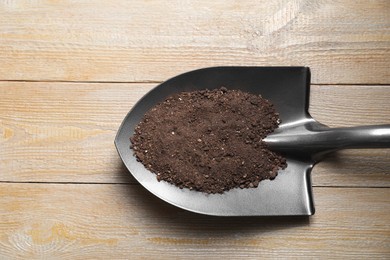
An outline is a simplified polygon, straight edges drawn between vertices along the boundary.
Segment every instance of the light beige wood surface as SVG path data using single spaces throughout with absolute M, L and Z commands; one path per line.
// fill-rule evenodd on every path
M 190 258 L 209 259 L 248 257 L 255 258 L 276 257 L 280 258 L 291 257 L 315 257 L 386 258 L 390 253 L 390 223 L 387 218 L 390 213 L 390 189 L 370 188 L 314 188 L 318 210 L 315 216 L 308 218 L 221 218 L 198 215 L 181 210 L 159 200 L 138 185 L 103 184 L 41 184 L 19 183 L 17 184 L 0 184 L 0 202 L 2 206 L 0 228 L 0 257 L 5 258 L 10 255 L 26 258 L 37 257 L 72 259 L 94 259 L 145 258 L 186 259 Z
M 6 80 L 55 80 L 78 81 L 118 81 L 135 82 L 160 81 L 182 72 L 201 67 L 221 65 L 306 65 L 312 67 L 313 83 L 390 84 L 390 55 L 389 50 L 390 4 L 388 0 L 351 0 L 345 1 L 315 0 L 239 1 L 233 0 L 169 1 L 15 1 L 0 1 L 0 75 Z
M 117 130 L 122 120 L 137 100 L 160 82 L 185 71 L 208 66 L 231 65 L 307 65 L 313 71 L 309 113 L 317 120 L 332 127 L 390 123 L 390 0 L 335 1 L 331 0 L 225 1 L 16 1 L 0 1 L 0 259 L 164 259 L 277 258 L 311 258 L 390 259 L 390 149 L 340 151 L 316 165 L 312 173 L 316 214 L 309 218 L 217 218 L 190 213 L 176 208 L 156 198 L 144 189 L 130 176 L 117 155 L 113 142 Z

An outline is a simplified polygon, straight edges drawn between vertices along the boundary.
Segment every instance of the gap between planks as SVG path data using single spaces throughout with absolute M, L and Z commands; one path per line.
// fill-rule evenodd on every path
M 81 81 L 59 80 L 11 80 L 3 79 L 5 80 L 0 79 L 0 82 L 4 82 L 5 83 L 9 82 L 24 83 L 64 83 L 87 84 L 160 84 L 166 81 L 147 80 L 137 81 Z M 388 83 L 311 83 L 311 85 L 326 86 L 390 86 L 390 82 Z M 182 74 L 180 74 L 175 75 L 178 76 Z M 167 80 L 169 79 L 171 78 L 167 78 Z
M 131 183 L 111 182 L 113 183 L 107 182 L 66 182 L 40 181 L 0 181 L 0 184 L 38 184 L 59 185 L 68 185 L 66 184 L 73 185 L 121 185 L 128 186 L 141 185 L 138 183 Z M 312 185 L 313 188 L 330 188 L 347 189 L 351 188 L 356 189 L 370 189 L 375 188 L 382 189 L 386 189 L 390 188 L 390 187 L 384 186 L 365 186 L 361 185 L 357 186 L 340 186 L 316 185 Z

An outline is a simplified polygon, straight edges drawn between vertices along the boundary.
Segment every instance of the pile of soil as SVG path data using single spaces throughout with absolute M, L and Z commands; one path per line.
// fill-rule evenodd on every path
M 158 181 L 166 181 L 179 187 L 209 193 L 222 193 L 234 188 L 252 188 L 257 187 L 260 181 L 266 179 L 273 179 L 277 176 L 278 170 L 287 167 L 286 159 L 268 149 L 262 139 L 277 128 L 279 123 L 279 116 L 270 102 L 260 96 L 236 90 L 228 90 L 223 87 L 215 90 L 204 90 L 189 92 L 184 92 L 170 96 L 147 112 L 141 122 L 135 127 L 135 132 L 131 138 L 132 148 L 138 160 L 144 164 L 146 168 L 157 175 Z

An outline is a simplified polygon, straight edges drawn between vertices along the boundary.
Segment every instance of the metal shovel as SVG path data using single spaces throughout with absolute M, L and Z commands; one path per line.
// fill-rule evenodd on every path
M 315 163 L 321 160 L 326 153 L 340 149 L 353 148 L 390 148 L 390 125 L 367 126 L 346 128 L 330 128 L 314 120 L 308 112 L 308 108 L 310 81 L 310 70 L 306 67 L 214 67 L 188 72 L 168 80 L 147 93 L 132 109 L 127 115 L 119 129 L 115 140 L 115 144 L 121 158 L 128 169 L 141 185 L 160 198 L 176 206 L 191 211 L 210 215 L 231 216 L 311 215 L 315 213 L 312 191 L 310 173 Z M 270 148 L 281 153 L 286 156 L 288 165 L 286 169 L 280 171 L 275 180 L 262 180 L 257 188 L 243 189 L 233 189 L 221 194 L 207 194 L 187 189 L 181 189 L 171 184 L 164 182 L 158 182 L 155 175 L 146 169 L 141 163 L 137 161 L 130 147 L 130 138 L 134 131 L 135 127 L 141 120 L 146 111 L 173 93 L 203 89 L 214 89 L 222 86 L 261 95 L 272 102 L 280 114 L 282 123 L 277 130 L 265 139 Z

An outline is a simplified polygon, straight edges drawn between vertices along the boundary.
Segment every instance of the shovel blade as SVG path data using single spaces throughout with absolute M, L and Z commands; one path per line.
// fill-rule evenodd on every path
M 279 171 L 277 179 L 261 181 L 257 188 L 247 189 L 234 189 L 222 194 L 207 194 L 180 188 L 165 182 L 158 182 L 155 175 L 144 167 L 141 163 L 137 161 L 130 147 L 130 138 L 133 134 L 136 126 L 148 110 L 174 93 L 204 89 L 212 89 L 224 86 L 228 89 L 237 89 L 255 94 L 259 94 L 273 103 L 279 113 L 282 121 L 281 128 L 301 124 L 313 120 L 308 113 L 308 100 L 310 81 L 310 73 L 308 68 L 304 67 L 213 67 L 194 71 L 179 75 L 161 84 L 152 90 L 139 101 L 127 115 L 118 131 L 115 141 L 115 145 L 122 160 L 130 172 L 138 181 L 141 185 L 160 198 L 174 205 L 187 210 L 208 215 L 227 216 L 273 216 L 296 215 L 314 215 L 314 206 L 311 187 L 310 174 L 313 164 L 311 160 L 287 157 L 287 168 Z

